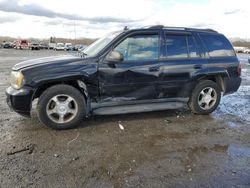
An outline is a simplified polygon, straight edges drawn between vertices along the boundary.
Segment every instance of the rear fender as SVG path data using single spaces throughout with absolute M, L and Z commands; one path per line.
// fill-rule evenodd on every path
M 229 78 L 230 77 L 228 71 L 224 68 L 218 67 L 214 67 L 216 68 L 206 68 L 198 71 L 193 74 L 190 82 L 192 83 L 196 83 L 192 85 L 193 88 L 189 91 L 192 91 L 197 83 L 201 80 L 206 79 L 210 79 L 216 82 L 220 87 L 223 92 L 225 92 L 226 89 L 225 80 Z
M 224 68 L 220 67 L 217 67 L 213 68 L 205 68 L 195 72 L 192 76 L 192 80 L 199 80 L 209 76 L 221 76 L 223 78 L 229 78 L 229 74 L 227 70 Z

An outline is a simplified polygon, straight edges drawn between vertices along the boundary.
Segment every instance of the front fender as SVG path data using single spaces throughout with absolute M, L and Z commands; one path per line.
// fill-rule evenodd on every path
M 32 88 L 36 88 L 36 97 L 40 95 L 43 90 L 53 85 L 63 83 L 72 85 L 78 88 L 81 88 L 84 93 L 86 97 L 94 98 L 98 96 L 99 92 L 98 87 L 98 79 L 97 75 L 93 76 L 94 75 L 90 76 L 86 74 L 81 74 L 74 72 L 70 73 L 64 74 L 58 74 L 54 76 L 50 74 L 51 75 L 45 75 L 42 77 L 36 77 L 33 81 L 32 79 L 31 86 Z
M 88 76 L 84 74 L 77 72 L 66 72 L 68 73 L 46 74 L 40 76 L 40 75 L 33 78 L 32 79 L 30 83 L 30 86 L 36 88 L 38 88 L 43 85 L 46 84 L 54 83 L 59 82 L 65 82 L 73 80 L 88 80 Z

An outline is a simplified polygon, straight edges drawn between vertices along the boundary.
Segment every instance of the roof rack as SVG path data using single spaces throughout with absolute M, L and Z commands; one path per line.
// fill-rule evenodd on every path
M 214 31 L 216 30 L 206 28 L 206 29 L 192 28 L 185 28 L 185 30 L 189 30 L 198 31 L 202 31 L 215 32 L 217 33 L 217 31 Z
M 218 32 L 212 29 L 204 29 L 194 28 L 180 27 L 166 27 L 165 25 L 164 29 L 169 29 L 178 30 L 182 30 L 191 31 L 189 30 L 196 31 L 201 31 L 216 32 L 216 33 Z
M 141 28 L 143 29 L 160 29 L 164 28 L 164 25 L 148 25 L 150 26 L 145 26 Z
M 201 29 L 195 28 L 179 27 L 165 26 L 163 25 L 153 25 L 149 26 L 141 27 L 144 29 L 167 29 L 174 30 L 178 30 L 191 31 L 189 30 L 196 31 L 203 31 L 212 32 L 216 32 L 216 33 L 218 32 L 212 29 Z

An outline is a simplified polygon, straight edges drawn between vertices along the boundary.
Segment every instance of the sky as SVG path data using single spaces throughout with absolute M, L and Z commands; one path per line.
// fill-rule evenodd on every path
M 230 38 L 237 38 L 250 39 L 250 0 L 102 0 L 10 0 L 0 0 L 0 36 L 7 36 L 23 38 L 48 38 L 52 36 L 56 37 L 73 38 L 98 38 L 112 31 L 121 30 L 126 26 L 133 28 L 151 25 L 158 25 L 203 28 L 210 28 L 224 34 Z

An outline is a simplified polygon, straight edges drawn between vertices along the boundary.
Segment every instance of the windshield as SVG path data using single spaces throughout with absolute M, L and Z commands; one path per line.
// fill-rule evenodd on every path
M 122 31 L 118 31 L 116 32 L 110 33 L 104 37 L 103 37 L 99 39 L 83 50 L 83 53 L 87 55 L 88 56 L 95 56 L 107 45 L 116 37 L 121 33 L 122 33 Z

